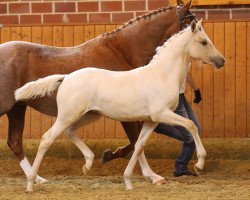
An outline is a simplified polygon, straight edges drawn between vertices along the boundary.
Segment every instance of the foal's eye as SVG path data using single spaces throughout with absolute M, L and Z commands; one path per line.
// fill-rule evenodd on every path
M 200 43 L 204 46 L 207 45 L 207 41 L 206 40 L 202 40 Z

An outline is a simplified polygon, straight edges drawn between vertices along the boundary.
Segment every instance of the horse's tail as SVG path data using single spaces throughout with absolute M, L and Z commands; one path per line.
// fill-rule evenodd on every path
M 39 97 L 37 96 L 42 97 L 46 95 L 50 95 L 54 90 L 58 89 L 58 88 L 65 77 L 67 75 L 52 75 L 47 77 L 39 79 L 38 80 L 27 83 L 22 87 L 16 90 L 15 93 L 15 97 L 16 101 L 26 100 L 29 99 Z

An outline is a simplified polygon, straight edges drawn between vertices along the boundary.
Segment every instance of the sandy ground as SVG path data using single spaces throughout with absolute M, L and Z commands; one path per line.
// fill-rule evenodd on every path
M 221 140 L 205 140 L 204 145 L 208 152 L 208 157 L 203 174 L 198 177 L 182 177 L 176 178 L 172 176 L 174 160 L 181 145 L 173 141 L 161 141 L 157 140 L 149 142 L 146 154 L 151 167 L 157 173 L 166 178 L 168 184 L 160 186 L 154 185 L 147 180 L 145 180 L 141 174 L 139 166 L 137 165 L 132 179 L 134 186 L 134 190 L 130 191 L 125 190 L 123 178 L 123 173 L 128 162 L 128 158 L 123 158 L 111 161 L 105 164 L 101 164 L 99 160 L 102 150 L 110 147 L 114 149 L 120 145 L 126 144 L 126 141 L 87 141 L 87 143 L 97 155 L 92 169 L 88 176 L 83 176 L 81 168 L 84 163 L 84 159 L 75 147 L 70 142 L 60 141 L 51 148 L 47 153 L 40 169 L 39 174 L 48 179 L 49 183 L 35 186 L 35 192 L 28 194 L 25 192 L 26 180 L 17 162 L 4 143 L 6 141 L 0 141 L 0 199 L 105 199 L 186 199 L 250 199 L 250 139 L 238 140 Z M 25 148 L 32 161 L 35 155 L 38 143 L 35 141 L 26 141 Z M 191 169 L 196 160 L 195 157 L 190 164 Z

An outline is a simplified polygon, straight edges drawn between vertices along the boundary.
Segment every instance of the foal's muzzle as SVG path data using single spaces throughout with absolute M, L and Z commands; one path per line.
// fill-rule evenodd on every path
M 211 58 L 211 60 L 215 65 L 217 69 L 218 67 L 218 69 L 224 66 L 225 62 L 225 59 L 222 57 L 213 57 L 215 58 Z

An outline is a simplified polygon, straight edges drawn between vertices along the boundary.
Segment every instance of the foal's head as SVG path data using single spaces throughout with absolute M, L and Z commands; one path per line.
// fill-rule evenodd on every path
M 191 57 L 197 59 L 201 60 L 205 63 L 210 64 L 216 66 L 216 68 L 220 68 L 224 66 L 225 60 L 224 56 L 217 50 L 207 35 L 201 25 L 201 20 L 197 23 L 194 21 L 192 21 L 191 26 L 192 37 L 188 43 L 189 53 Z

